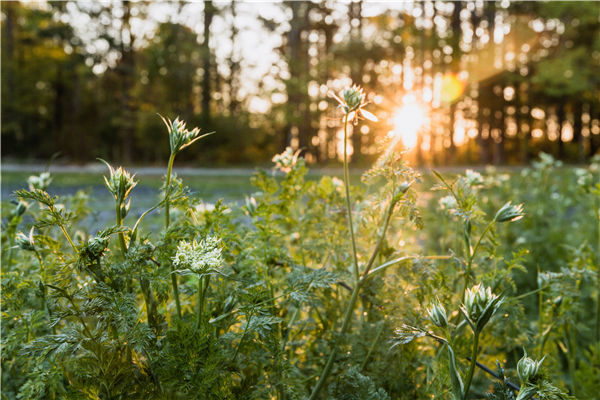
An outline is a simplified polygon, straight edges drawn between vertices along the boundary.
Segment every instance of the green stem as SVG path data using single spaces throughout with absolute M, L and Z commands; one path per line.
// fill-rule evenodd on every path
M 480 245 L 483 239 L 493 225 L 496 220 L 492 220 L 488 224 L 476 243 L 475 247 L 471 250 L 467 240 L 467 254 L 468 260 L 466 272 L 465 276 L 465 280 L 462 297 L 463 301 L 464 301 L 467 288 L 469 284 L 470 279 L 472 272 L 472 266 L 473 260 Z
M 343 159 L 345 188 L 347 212 L 348 216 L 348 222 L 351 239 L 353 255 L 354 267 L 353 271 L 355 279 L 357 282 L 359 278 L 359 271 L 357 254 L 352 217 L 352 213 L 350 193 L 350 183 L 348 163 L 347 150 L 347 142 L 348 137 L 347 133 L 348 117 L 347 113 L 344 118 L 344 144 Z
M 204 307 L 207 289 L 209 284 L 210 276 L 208 276 L 199 278 L 198 286 L 199 294 L 198 312 L 197 319 L 197 326 L 199 329 L 203 321 Z
M 478 346 L 479 336 L 479 332 L 475 332 L 474 335 L 472 352 L 471 357 L 471 362 L 469 368 L 466 382 L 463 396 L 463 400 L 466 400 L 468 395 L 475 369 L 476 365 L 476 361 Z
M 596 260 L 597 275 L 596 286 L 597 287 L 596 294 L 597 292 L 596 301 L 596 310 L 595 333 L 595 341 L 597 345 L 600 345 L 600 197 L 596 202 L 595 212 L 598 225 L 598 233 L 597 237 L 598 241 L 597 245 Z
M 175 154 L 171 153 L 168 163 L 168 167 L 167 172 L 165 190 L 165 225 L 167 229 L 170 224 L 170 202 L 169 204 L 170 191 L 171 177 Z
M 116 213 L 116 222 L 118 227 L 122 227 L 123 221 L 122 222 L 121 211 L 121 204 L 118 200 L 116 203 L 115 209 Z M 127 247 L 125 241 L 124 233 L 123 232 L 119 232 L 118 234 L 120 246 L 122 252 L 124 256 L 128 248 Z
M 252 310 L 248 316 L 248 319 L 241 338 L 240 341 L 237 346 L 232 359 L 233 363 L 236 359 L 242 344 L 246 336 L 251 320 L 253 316 L 253 312 Z
M 173 163 L 174 163 L 175 153 L 171 153 L 168 163 L 168 167 L 167 172 L 165 190 L 165 228 L 168 229 L 170 224 L 170 204 L 169 200 L 170 192 L 171 178 Z M 179 294 L 177 278 L 176 274 L 174 272 L 174 267 L 175 266 L 171 265 L 171 271 L 172 269 L 171 278 L 172 284 L 173 296 L 175 300 L 177 313 L 179 320 L 183 319 L 182 318 L 182 314 Z
M 345 316 L 340 331 L 326 364 L 312 393 L 309 400 L 315 400 L 322 389 L 328 376 L 330 373 L 338 351 L 340 341 L 349 327 L 353 311 L 358 298 L 360 288 L 360 284 L 357 283 L 354 287 L 352 293 L 351 298 L 345 310 Z
M 360 371 L 364 370 L 366 364 L 374 350 L 377 344 L 385 326 L 385 322 L 383 321 L 382 321 L 380 326 L 372 343 L 369 349 L 367 354 L 363 360 L 360 367 Z
M 289 338 L 289 335 L 292 327 L 295 322 L 300 310 L 301 303 L 299 305 L 295 310 L 287 326 L 287 328 L 284 336 L 282 341 L 281 350 L 282 354 L 285 350 L 285 347 Z
M 77 248 L 65 228 L 62 224 L 59 224 L 59 227 L 63 233 L 69 243 L 76 253 L 79 254 L 79 252 Z
M 396 201 L 395 202 L 394 197 L 392 197 L 386 210 L 384 218 L 384 224 L 373 252 L 362 275 L 363 280 L 367 277 L 383 243 L 391 218 Z M 394 194 L 391 195 L 394 196 Z

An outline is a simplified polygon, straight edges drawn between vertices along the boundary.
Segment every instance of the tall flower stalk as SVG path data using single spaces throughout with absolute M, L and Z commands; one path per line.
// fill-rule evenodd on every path
M 173 121 L 161 117 L 168 130 L 171 154 L 169 158 L 165 186 L 165 195 L 164 199 L 165 215 L 165 229 L 168 229 L 170 224 L 170 202 L 172 169 L 176 155 L 182 150 L 190 145 L 194 142 L 213 133 L 211 132 L 201 135 L 198 127 L 191 130 L 186 129 L 186 123 L 178 118 Z M 182 319 L 181 305 L 178 287 L 177 275 L 174 273 L 174 267 L 172 267 L 171 279 L 173 294 L 175 301 L 178 318 Z
M 348 224 L 351 237 L 351 241 L 353 261 L 353 287 L 350 299 L 345 309 L 343 322 L 325 366 L 316 385 L 311 393 L 310 400 L 316 399 L 323 388 L 327 379 L 330 374 L 343 337 L 349 329 L 353 314 L 361 287 L 366 279 L 381 245 L 382 240 L 385 235 L 392 211 L 399 198 L 393 197 L 390 202 L 384 218 L 385 223 L 377 244 L 361 278 L 359 268 L 352 216 L 352 205 L 350 193 L 350 183 L 347 148 L 348 136 L 348 122 L 355 122 L 361 117 L 377 122 L 377 117 L 362 108 L 366 105 L 363 90 L 356 86 L 344 90 L 341 97 L 331 93 L 344 113 L 344 147 L 343 156 L 345 199 L 347 211 Z

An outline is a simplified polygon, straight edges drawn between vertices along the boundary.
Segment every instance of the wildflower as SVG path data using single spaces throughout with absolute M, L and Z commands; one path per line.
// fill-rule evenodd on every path
M 502 298 L 492 293 L 491 288 L 479 284 L 474 286 L 466 291 L 464 303 L 461 309 L 466 317 L 469 324 L 475 332 L 480 332 L 500 306 L 502 302 Z
M 516 205 L 512 205 L 510 201 L 500 208 L 496 215 L 494 219 L 497 222 L 512 222 L 521 219 L 524 215 L 523 208 L 523 204 Z
M 52 179 L 49 172 L 42 172 L 39 176 L 33 175 L 28 177 L 27 182 L 29 186 L 30 191 L 37 189 L 45 191 L 49 185 L 51 183 Z
M 292 148 L 288 146 L 285 151 L 281 153 L 274 156 L 271 161 L 275 163 L 275 168 L 280 170 L 285 173 L 289 173 L 297 163 L 300 150 L 294 152 Z
M 200 129 L 196 127 L 190 131 L 186 127 L 186 123 L 177 117 L 174 121 L 161 117 L 168 130 L 171 151 L 172 155 L 177 153 L 194 142 L 208 135 L 209 135 L 213 132 L 202 135 L 200 135 Z
M 534 360 L 527 356 L 527 352 L 525 351 L 524 355 L 519 361 L 517 365 L 517 370 L 519 378 L 522 383 L 527 383 L 535 380 L 539 376 L 541 364 L 544 362 L 545 356 L 539 361 Z
M 483 185 L 484 181 L 482 175 L 478 172 L 474 171 L 470 169 L 467 169 L 465 173 L 465 178 L 469 185 L 473 187 L 479 186 Z
M 446 311 L 444 307 L 436 297 L 436 300 L 431 306 L 428 310 L 429 317 L 435 325 L 441 328 L 446 328 L 448 324 L 447 318 Z
M 128 197 L 131 191 L 138 183 L 134 180 L 135 175 L 132 175 L 121 167 L 115 170 L 105 160 L 99 159 L 106 164 L 110 172 L 110 178 L 104 177 L 105 183 L 108 189 L 113 195 L 116 201 L 120 204 Z
M 450 210 L 454 209 L 458 207 L 456 200 L 452 195 L 442 197 L 439 201 L 439 206 L 444 210 Z
M 30 251 L 35 251 L 34 241 L 33 236 L 33 232 L 34 228 L 33 227 L 30 231 L 29 236 L 28 236 L 21 232 L 17 233 L 15 240 L 16 246 L 23 250 Z
M 184 240 L 179 243 L 176 254 L 173 258 L 174 265 L 179 268 L 188 268 L 194 272 L 200 274 L 207 272 L 212 269 L 218 268 L 223 263 L 221 243 L 219 239 L 213 236 L 208 236 L 198 242 L 194 240 L 190 242 Z
M 369 103 L 365 103 L 365 95 L 361 87 L 354 84 L 351 88 L 344 89 L 341 93 L 341 97 L 339 97 L 334 93 L 330 91 L 330 95 L 339 103 L 338 107 L 342 109 L 345 115 L 347 115 L 348 120 L 357 122 L 359 117 L 375 122 L 379 121 L 377 117 L 363 108 Z

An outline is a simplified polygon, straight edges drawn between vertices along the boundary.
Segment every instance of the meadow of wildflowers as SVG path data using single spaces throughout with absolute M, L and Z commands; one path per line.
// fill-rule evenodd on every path
M 208 207 L 172 172 L 176 155 L 202 145 L 200 128 L 187 129 L 184 121 L 164 119 L 171 151 L 161 194 L 146 212 L 132 214 L 137 179 L 123 168 L 108 167 L 105 183 L 114 200 L 115 220 L 100 230 L 91 232 L 84 219 L 90 213 L 85 192 L 61 197 L 52 195 L 52 179 L 48 172 L 28 179 L 29 188 L 15 192 L 11 203 L 2 204 L 2 399 L 352 399 L 595 399 L 600 385 L 600 178 L 600 159 L 578 169 L 566 168 L 544 153 L 531 167 L 514 174 L 467 171 L 457 176 L 435 173 L 423 177 L 404 162 L 398 143 L 386 143 L 376 164 L 363 175 L 360 185 L 350 185 L 347 151 L 343 152 L 344 180 L 324 175 L 318 180 L 306 179 L 307 165 L 299 152 L 289 149 L 273 158 L 274 169 L 257 172 L 251 179 L 255 190 L 242 205 L 222 200 Z M 348 138 L 348 124 L 378 119 L 366 109 L 364 92 L 355 85 L 332 97 L 338 102 L 344 124 L 344 151 Z M 147 228 L 146 217 L 157 214 L 163 219 L 161 230 Z

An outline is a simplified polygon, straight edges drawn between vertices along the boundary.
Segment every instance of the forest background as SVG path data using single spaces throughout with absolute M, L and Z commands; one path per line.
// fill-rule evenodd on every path
M 192 126 L 219 133 L 206 138 L 203 152 L 182 153 L 181 160 L 195 166 L 251 165 L 264 163 L 287 146 L 301 150 L 309 163 L 331 164 L 342 156 L 342 122 L 334 100 L 327 96 L 355 81 L 367 91 L 370 109 L 381 121 L 362 125 L 351 134 L 352 165 L 365 165 L 374 159 L 386 137 L 398 135 L 416 164 L 526 164 L 542 150 L 568 162 L 584 162 L 600 149 L 600 2 L 423 1 L 419 2 L 211 2 L 134 2 L 113 0 L 100 2 L 2 2 L 1 112 L 2 162 L 44 161 L 60 150 L 60 163 L 84 163 L 99 157 L 129 164 L 160 164 L 169 157 L 164 128 L 157 113 L 173 119 L 178 115 Z

